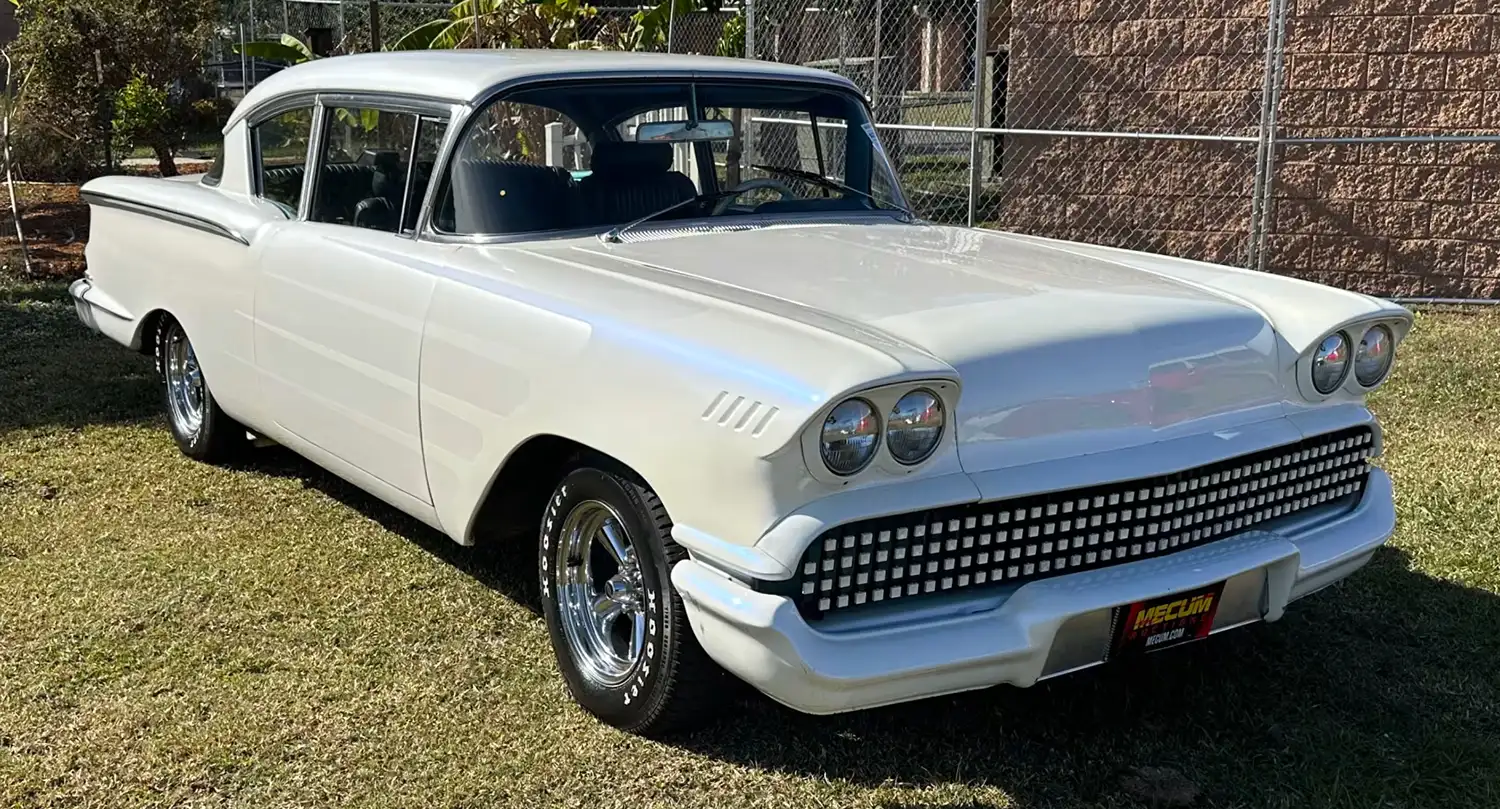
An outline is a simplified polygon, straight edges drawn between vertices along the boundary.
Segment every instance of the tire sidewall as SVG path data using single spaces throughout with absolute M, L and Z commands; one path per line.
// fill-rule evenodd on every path
M 611 724 L 628 729 L 648 722 L 658 713 L 670 690 L 669 675 L 678 635 L 684 629 L 676 619 L 670 587 L 670 573 L 659 534 L 649 510 L 633 487 L 600 470 L 585 467 L 568 475 L 550 497 L 540 532 L 538 571 L 543 612 L 558 665 L 572 695 L 583 707 Z M 646 640 L 642 656 L 624 685 L 610 689 L 590 682 L 579 672 L 560 621 L 554 582 L 557 549 L 563 524 L 572 508 L 587 500 L 598 500 L 613 507 L 624 523 L 639 564 L 646 600 Z

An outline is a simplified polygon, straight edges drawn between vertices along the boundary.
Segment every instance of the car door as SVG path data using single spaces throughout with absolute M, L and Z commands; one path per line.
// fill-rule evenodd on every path
M 270 234 L 260 253 L 255 295 L 255 355 L 262 401 L 279 431 L 313 451 L 325 453 L 405 497 L 431 504 L 423 461 L 417 387 L 423 323 L 435 279 L 421 269 L 420 252 L 431 247 L 409 238 L 447 121 L 443 117 L 369 101 L 320 101 L 313 163 L 296 217 Z

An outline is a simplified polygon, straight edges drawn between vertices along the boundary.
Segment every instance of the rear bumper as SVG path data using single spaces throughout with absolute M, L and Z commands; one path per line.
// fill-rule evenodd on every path
M 80 321 L 91 329 L 133 349 L 139 349 L 141 336 L 138 327 L 138 320 L 111 298 L 103 293 L 87 278 L 82 278 L 70 283 L 68 291 L 73 300 L 76 313 Z
M 1215 632 L 1258 620 L 1277 621 L 1291 602 L 1348 576 L 1366 563 L 1394 531 L 1395 515 L 1390 478 L 1383 470 L 1372 469 L 1364 497 L 1352 512 L 1278 531 L 1256 531 L 1163 557 L 1027 583 L 999 601 L 974 602 L 971 610 L 873 625 L 848 625 L 832 629 L 808 624 L 788 598 L 756 591 L 700 562 L 687 560 L 674 567 L 671 580 L 682 595 L 696 636 L 713 659 L 775 700 L 807 713 L 823 714 L 854 710 L 1007 683 L 1020 686 L 1103 662 L 1107 653 L 1112 609 L 1119 605 L 1226 581 L 1214 627 Z

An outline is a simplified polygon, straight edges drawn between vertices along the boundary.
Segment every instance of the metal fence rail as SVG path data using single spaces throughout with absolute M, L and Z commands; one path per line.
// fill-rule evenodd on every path
M 719 53 L 820 67 L 847 76 L 864 90 L 911 201 L 926 218 L 1111 245 L 1289 274 L 1383 295 L 1451 300 L 1500 297 L 1500 133 L 1482 95 L 1495 89 L 1485 29 L 1470 16 L 1276 0 L 731 0 L 708 11 L 670 12 L 664 38 L 643 47 L 686 53 Z M 448 12 L 449 3 L 390 0 L 233 0 L 225 37 L 318 36 L 332 53 L 388 48 L 406 31 Z M 618 35 L 645 6 L 601 7 L 582 36 Z M 248 64 L 239 74 L 250 84 L 262 75 Z

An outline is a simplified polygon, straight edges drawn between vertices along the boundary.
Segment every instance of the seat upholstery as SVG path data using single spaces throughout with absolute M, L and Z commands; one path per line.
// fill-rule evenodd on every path
M 452 178 L 453 232 L 464 234 L 504 234 L 561 229 L 578 225 L 575 209 L 576 187 L 567 171 L 561 168 L 498 159 L 462 159 L 456 163 Z M 446 218 L 445 210 L 439 217 L 440 221 Z
M 263 171 L 262 193 L 271 198 L 281 200 L 291 200 L 292 206 L 296 207 L 305 174 L 305 167 L 301 165 L 268 167 Z
M 601 142 L 594 145 L 591 163 L 592 173 L 577 184 L 586 224 L 600 226 L 624 223 L 697 196 L 696 185 L 685 175 L 671 169 L 673 145 L 665 143 Z

